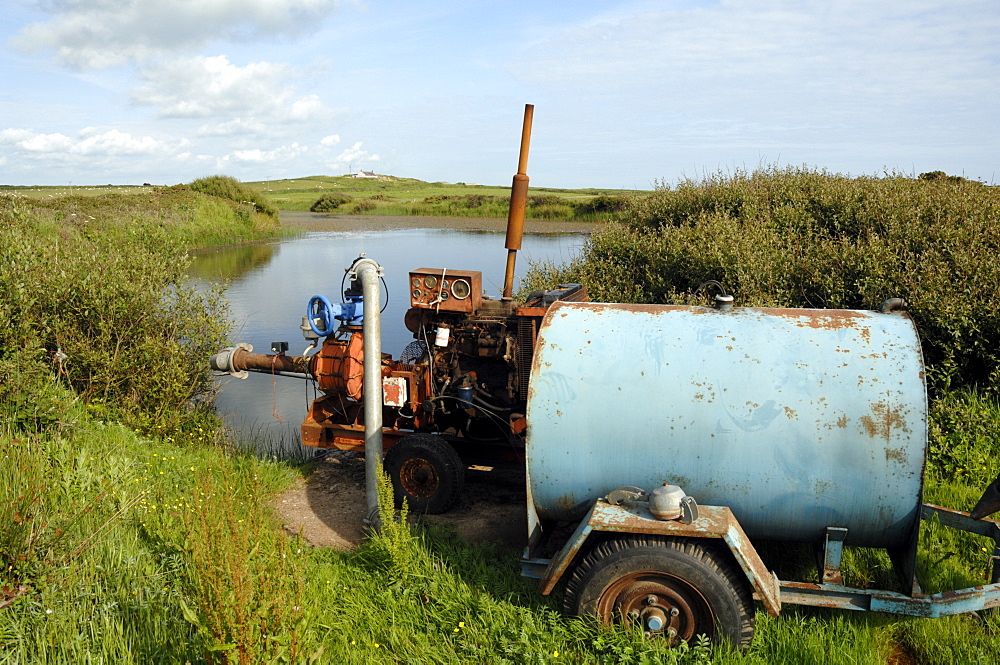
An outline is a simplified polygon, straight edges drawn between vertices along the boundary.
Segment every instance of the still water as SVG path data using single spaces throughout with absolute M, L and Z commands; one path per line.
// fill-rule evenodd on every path
M 420 268 L 440 268 L 482 271 L 484 294 L 498 298 L 502 288 L 506 258 L 503 233 L 461 231 L 446 229 L 399 229 L 379 231 L 308 233 L 294 239 L 269 244 L 226 248 L 195 256 L 192 273 L 201 280 L 229 283 L 224 295 L 230 302 L 233 325 L 232 340 L 252 343 L 255 352 L 269 353 L 273 341 L 288 341 L 290 354 L 300 355 L 306 346 L 299 327 L 310 296 L 323 294 L 333 302 L 342 302 L 341 284 L 345 270 L 362 252 L 383 266 L 389 296 L 382 317 L 383 351 L 397 357 L 413 336 L 403 325 L 403 316 L 409 305 L 408 271 Z M 309 402 L 315 397 L 310 381 L 251 373 L 247 380 L 221 377 L 217 408 L 229 426 L 245 441 L 253 440 L 274 454 L 296 456 L 301 452 L 299 430 Z M 531 262 L 565 262 L 578 254 L 587 236 L 580 234 L 526 234 L 518 255 L 516 277 L 523 277 Z

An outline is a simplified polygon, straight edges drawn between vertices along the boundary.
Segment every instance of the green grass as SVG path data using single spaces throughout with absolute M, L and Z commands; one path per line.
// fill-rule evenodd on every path
M 267 462 L 211 444 L 208 431 L 184 437 L 144 436 L 117 424 L 95 422 L 78 403 L 75 426 L 57 435 L 0 434 L 0 523 L 5 524 L 4 553 L 25 552 L 24 558 L 5 559 L 0 587 L 29 589 L 0 614 L 0 663 L 68 662 L 309 662 L 557 663 L 777 663 L 883 663 L 902 649 L 924 663 L 993 663 L 1000 650 L 996 615 L 928 620 L 788 606 L 777 620 L 758 610 L 756 639 L 746 653 L 705 647 L 670 650 L 623 629 L 607 629 L 560 616 L 559 597 L 540 597 L 534 582 L 520 577 L 517 554 L 500 547 L 466 544 L 448 532 L 410 528 L 386 515 L 387 529 L 352 552 L 313 548 L 283 534 L 268 506 L 269 498 L 305 469 L 278 462 Z M 980 543 L 933 526 L 924 530 L 921 546 L 922 581 L 930 591 L 982 583 L 985 556 Z M 929 488 L 929 499 L 949 497 L 956 487 L 943 482 Z M 873 566 L 879 557 L 860 562 L 853 552 L 845 566 Z
M 624 628 L 604 628 L 560 615 L 560 595 L 541 597 L 534 582 L 520 577 L 517 552 L 466 543 L 446 531 L 410 526 L 384 512 L 385 530 L 353 551 L 314 549 L 283 531 L 269 505 L 273 497 L 309 467 L 239 453 L 254 442 L 231 442 L 211 416 L 182 402 L 162 410 L 138 400 L 123 414 L 118 394 L 128 384 L 112 380 L 99 399 L 53 366 L 48 330 L 71 331 L 99 309 L 110 332 L 137 315 L 127 306 L 135 292 L 88 287 L 86 265 L 118 266 L 123 272 L 174 260 L 183 274 L 183 248 L 206 236 L 195 230 L 204 211 L 219 210 L 217 219 L 253 235 L 252 214 L 241 218 L 228 203 L 179 189 L 128 197 L 59 196 L 49 200 L 4 199 L 5 231 L 0 310 L 9 326 L 0 341 L 3 398 L 0 413 L 0 663 L 268 663 L 272 662 L 563 663 L 993 663 L 1000 659 L 1000 620 L 995 612 L 941 619 L 922 619 L 791 606 L 775 619 L 758 610 L 756 639 L 745 653 L 700 644 L 671 650 Z M 932 406 L 925 500 L 968 510 L 998 469 L 1000 406 L 990 384 L 958 389 L 940 384 Z M 983 584 L 992 542 L 925 523 L 920 540 L 918 575 L 929 592 Z M 849 549 L 843 566 L 850 583 L 881 588 L 894 584 L 884 552 Z M 791 560 L 792 548 L 779 547 L 783 577 L 815 575 L 809 553 Z M 959 205 L 945 193 L 920 200 L 929 219 Z M 128 229 L 142 223 L 166 233 L 156 244 L 139 244 Z M 712 245 L 701 239 L 689 245 L 686 279 Z M 218 272 L 236 272 L 267 258 L 251 251 L 235 265 L 216 266 Z M 44 262 L 55 246 L 69 246 L 86 261 L 75 266 L 73 253 L 56 254 L 65 265 Z M 639 251 L 613 233 L 594 246 Z M 176 361 L 188 339 L 182 334 L 169 349 Z M 96 370 L 94 380 L 108 381 L 116 367 Z M 698 215 L 676 227 L 701 229 Z M 696 199 L 706 192 L 684 191 L 679 199 Z M 132 349 L 138 339 L 134 332 L 120 342 Z M 953 184 L 963 196 L 976 197 L 963 183 Z M 647 241 L 646 258 L 663 247 Z M 469 190 L 423 196 L 465 196 Z M 128 255 L 150 262 L 128 264 Z M 953 279 L 961 290 L 971 279 Z M 974 200 L 961 210 L 976 211 Z
M 336 214 L 354 214 L 400 216 L 412 215 L 487 218 L 505 218 L 508 214 L 510 185 L 486 185 L 459 183 L 427 182 L 410 178 L 382 176 L 378 179 L 318 175 L 292 179 L 239 183 L 231 178 L 212 176 L 169 188 L 125 186 L 52 187 L 0 186 L 0 193 L 5 191 L 44 201 L 57 200 L 66 196 L 99 197 L 110 193 L 143 196 L 155 192 L 192 188 L 248 204 L 248 210 L 267 211 L 272 204 L 277 209 L 289 211 L 309 211 L 324 197 L 336 196 L 346 201 L 336 206 L 318 211 Z M 612 189 L 571 189 L 531 187 L 526 215 L 529 219 L 550 219 L 603 222 L 615 218 L 627 199 L 647 195 L 647 191 Z M 217 244 L 210 236 L 204 245 Z M 236 195 L 237 190 L 251 193 L 244 196 Z
M 376 180 L 341 176 L 312 176 L 307 178 L 244 183 L 265 194 L 282 210 L 310 210 L 322 197 L 338 195 L 349 198 L 348 202 L 337 207 L 334 212 L 343 214 L 458 216 L 462 217 L 503 218 L 508 214 L 510 187 L 459 183 L 427 182 L 409 178 L 383 176 Z M 529 194 L 528 219 L 576 219 L 586 221 L 607 221 L 618 206 L 609 203 L 648 193 L 633 190 L 565 189 L 531 187 Z

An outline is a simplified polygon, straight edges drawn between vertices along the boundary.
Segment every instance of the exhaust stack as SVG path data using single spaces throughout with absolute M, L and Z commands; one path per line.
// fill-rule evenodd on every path
M 532 122 L 533 112 L 533 105 L 526 103 L 525 108 L 517 173 L 513 177 L 505 246 L 508 252 L 504 284 L 502 295 L 503 300 L 510 300 L 512 295 L 516 254 L 521 247 L 529 179 L 526 174 Z

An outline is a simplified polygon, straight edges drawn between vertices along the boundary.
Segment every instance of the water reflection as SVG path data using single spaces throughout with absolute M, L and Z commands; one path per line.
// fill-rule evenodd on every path
M 250 342 L 258 352 L 268 353 L 272 341 L 288 341 L 290 354 L 300 355 L 305 345 L 298 327 L 310 296 L 320 293 L 339 302 L 345 268 L 363 252 L 383 266 L 388 297 L 382 317 L 383 350 L 396 356 L 413 338 L 403 325 L 403 316 L 409 305 L 408 271 L 420 268 L 443 268 L 482 271 L 484 293 L 498 298 L 502 288 L 506 256 L 503 233 L 431 229 L 404 229 L 398 230 L 316 233 L 269 245 L 228 248 L 195 256 L 192 273 L 210 281 L 230 281 L 226 293 L 234 318 L 234 341 Z M 299 426 L 314 395 L 310 381 L 252 373 L 246 381 L 222 377 L 217 407 L 230 426 L 244 438 L 259 439 L 268 450 L 293 454 L 299 450 Z M 520 279 L 531 261 L 567 261 L 578 254 L 586 236 L 579 234 L 525 235 L 518 259 L 516 275 Z
M 190 270 L 192 277 L 209 282 L 228 282 L 239 279 L 251 271 L 268 263 L 280 249 L 280 245 L 272 243 L 240 246 L 200 253 L 195 256 Z

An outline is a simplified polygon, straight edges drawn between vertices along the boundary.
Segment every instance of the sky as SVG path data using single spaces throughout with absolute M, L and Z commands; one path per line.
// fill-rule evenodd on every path
M 528 171 L 531 187 L 648 189 L 712 175 L 778 167 L 806 167 L 853 176 L 914 175 L 935 169 L 996 185 L 1000 177 L 1000 3 L 995 0 L 600 0 L 72 0 L 3 0 L 0 40 L 0 185 L 176 184 L 219 173 L 250 181 L 357 172 L 361 169 L 420 180 L 508 185 L 517 167 L 524 104 L 535 105 Z

